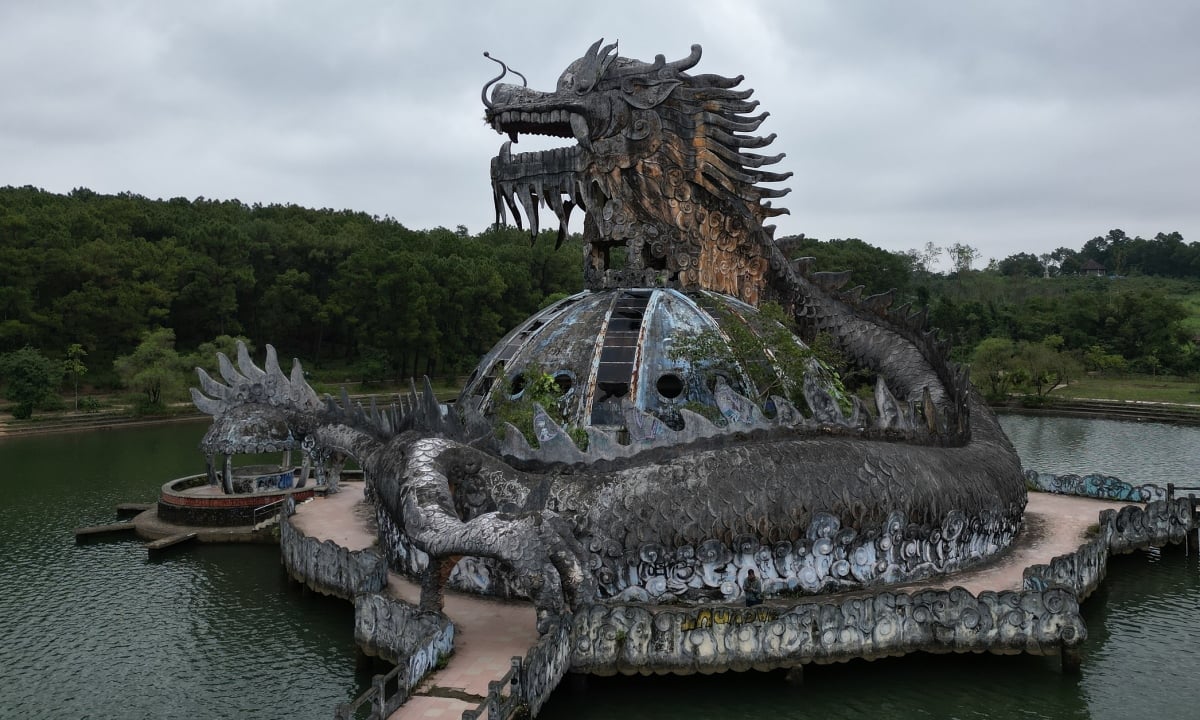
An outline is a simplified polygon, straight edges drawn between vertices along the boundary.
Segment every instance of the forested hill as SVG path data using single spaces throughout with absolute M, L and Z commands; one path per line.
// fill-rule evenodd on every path
M 0 187 L 0 356 L 28 347 L 57 363 L 75 345 L 86 357 L 88 383 L 115 386 L 114 359 L 132 353 L 152 329 L 172 329 L 176 351 L 184 355 L 222 336 L 243 336 L 259 347 L 273 342 L 284 357 L 299 356 L 309 369 L 353 369 L 373 378 L 447 377 L 464 373 L 508 330 L 550 300 L 582 288 L 580 238 L 574 235 L 556 252 L 551 232 L 531 246 L 527 233 L 511 228 L 470 235 L 465 228 L 410 230 L 394 219 L 346 211 L 199 199 L 152 200 L 134 194 L 102 195 L 80 188 L 64 196 L 29 187 Z M 816 256 L 818 270 L 853 270 L 854 281 L 874 293 L 896 288 L 899 301 L 930 309 L 930 322 L 953 340 L 957 360 L 979 364 L 973 377 L 984 384 L 988 362 L 999 362 L 994 377 L 1038 379 L 1050 371 L 1014 365 L 1022 353 L 1044 365 L 1047 350 L 1064 363 L 1057 377 L 1081 370 L 1195 373 L 1200 365 L 1194 339 L 1200 332 L 1200 243 L 1185 243 L 1179 233 L 1160 233 L 1147 241 L 1115 230 L 1084 243 L 1079 252 L 1063 248 L 1044 254 L 1020 253 L 977 269 L 979 252 L 965 243 L 894 254 L 856 239 L 820 241 L 802 237 L 781 239 L 790 256 Z M 1103 266 L 1104 277 L 1088 277 L 1086 267 Z M 935 272 L 942 254 L 950 260 L 948 272 Z
M 1130 372 L 1190 375 L 1200 371 L 1200 352 L 1195 341 L 1200 335 L 1200 243 L 1185 244 L 1178 233 L 1159 233 L 1150 241 L 1115 230 L 1085 242 L 1079 252 L 1064 248 L 1038 256 L 1022 252 L 974 270 L 981 254 L 965 243 L 893 254 L 856 239 L 820 241 L 804 238 L 784 239 L 790 255 L 815 257 L 817 270 L 852 270 L 852 284 L 863 284 L 870 293 L 896 289 L 899 302 L 912 302 L 914 309 L 928 308 L 930 324 L 951 341 L 955 360 L 971 363 L 976 384 L 1001 396 L 1014 381 L 1041 395 L 1085 372 L 1119 375 Z M 1100 269 L 1089 275 L 1083 268 L 1090 262 L 1098 267 L 1115 261 L 1127 276 Z M 1175 257 L 1171 274 L 1149 274 L 1166 257 Z M 930 272 L 941 254 L 950 259 L 948 272 Z
M 92 379 L 100 380 L 117 356 L 130 353 L 147 330 L 157 327 L 173 328 L 181 353 L 222 335 L 244 335 L 260 345 L 273 342 L 284 356 L 300 356 L 313 365 L 371 363 L 394 377 L 450 375 L 468 368 L 507 330 L 557 294 L 578 292 L 582 285 L 581 250 L 576 243 L 555 252 L 553 237 L 531 245 L 528 235 L 512 228 L 469 236 L 465 228 L 413 231 L 394 220 L 354 212 L 200 199 L 151 200 L 134 194 L 101 195 L 82 188 L 63 196 L 32 188 L 0 187 L 0 354 L 29 345 L 50 357 L 61 357 L 71 343 L 85 347 Z

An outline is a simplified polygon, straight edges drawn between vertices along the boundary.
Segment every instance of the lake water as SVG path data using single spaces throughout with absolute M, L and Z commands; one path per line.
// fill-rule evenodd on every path
M 296 591 L 280 570 L 277 549 L 270 546 L 194 546 L 152 563 L 138 541 L 115 541 L 75 545 L 74 527 L 113 521 L 116 503 L 153 500 L 165 480 L 200 471 L 203 461 L 196 448 L 204 423 L 0 440 L 0 673 L 0 718 L 323 718 L 366 687 L 370 673 L 356 672 L 350 603 Z M 629 720 L 640 718 L 1063 718 L 1200 717 L 1200 653 L 1195 652 L 1194 628 L 1200 604 L 1200 561 L 1175 548 L 1116 559 L 1103 587 L 1083 606 L 1090 633 L 1080 677 L 1063 677 L 1054 658 L 973 656 L 925 656 L 807 668 L 805 686 L 790 687 L 775 673 L 724 674 L 715 676 L 590 679 L 586 690 L 561 687 L 539 717 Z M 1002 420 L 1028 467 L 1057 472 L 1109 472 L 1128 480 L 1199 484 L 1190 474 L 1200 450 L 1200 428 L 1007 415 Z

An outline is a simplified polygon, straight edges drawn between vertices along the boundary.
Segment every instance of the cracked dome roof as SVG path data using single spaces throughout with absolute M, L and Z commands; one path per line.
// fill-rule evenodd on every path
M 476 402 L 485 415 L 492 416 L 502 403 L 524 399 L 531 379 L 544 373 L 554 378 L 558 390 L 557 408 L 545 408 L 568 426 L 623 427 L 622 405 L 626 399 L 640 410 L 659 416 L 671 424 L 685 405 L 691 410 L 716 409 L 713 391 L 719 376 L 737 392 L 750 398 L 783 395 L 803 380 L 785 378 L 775 362 L 770 344 L 780 339 L 805 347 L 792 333 L 780 333 L 781 325 L 760 315 L 756 308 L 732 297 L 703 290 L 685 292 L 663 288 L 630 288 L 579 292 L 540 311 L 521 323 L 486 354 L 467 382 L 458 402 Z M 716 341 L 708 349 L 693 341 L 699 336 Z M 755 364 L 754 373 L 735 357 Z

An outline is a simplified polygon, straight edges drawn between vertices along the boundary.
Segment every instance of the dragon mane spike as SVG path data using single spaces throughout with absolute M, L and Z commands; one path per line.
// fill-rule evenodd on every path
M 664 69 L 677 73 L 685 71 L 698 64 L 702 55 L 702 47 L 698 44 L 691 45 L 689 55 L 677 61 L 667 63 Z

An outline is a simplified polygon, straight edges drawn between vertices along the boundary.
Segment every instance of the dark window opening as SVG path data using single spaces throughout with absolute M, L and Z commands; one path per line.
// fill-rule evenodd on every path
M 679 375 L 672 373 L 665 373 L 658 378 L 656 384 L 656 388 L 659 394 L 665 398 L 670 399 L 674 399 L 678 397 L 682 394 L 684 387 L 683 382 Z
M 524 390 L 526 385 L 526 379 L 524 374 L 517 374 L 512 380 L 510 386 L 510 394 L 511 398 L 516 399 L 520 397 Z
M 561 371 L 555 374 L 554 379 L 555 382 L 558 387 L 560 394 L 565 394 L 569 392 L 573 386 L 574 377 L 569 371 Z

